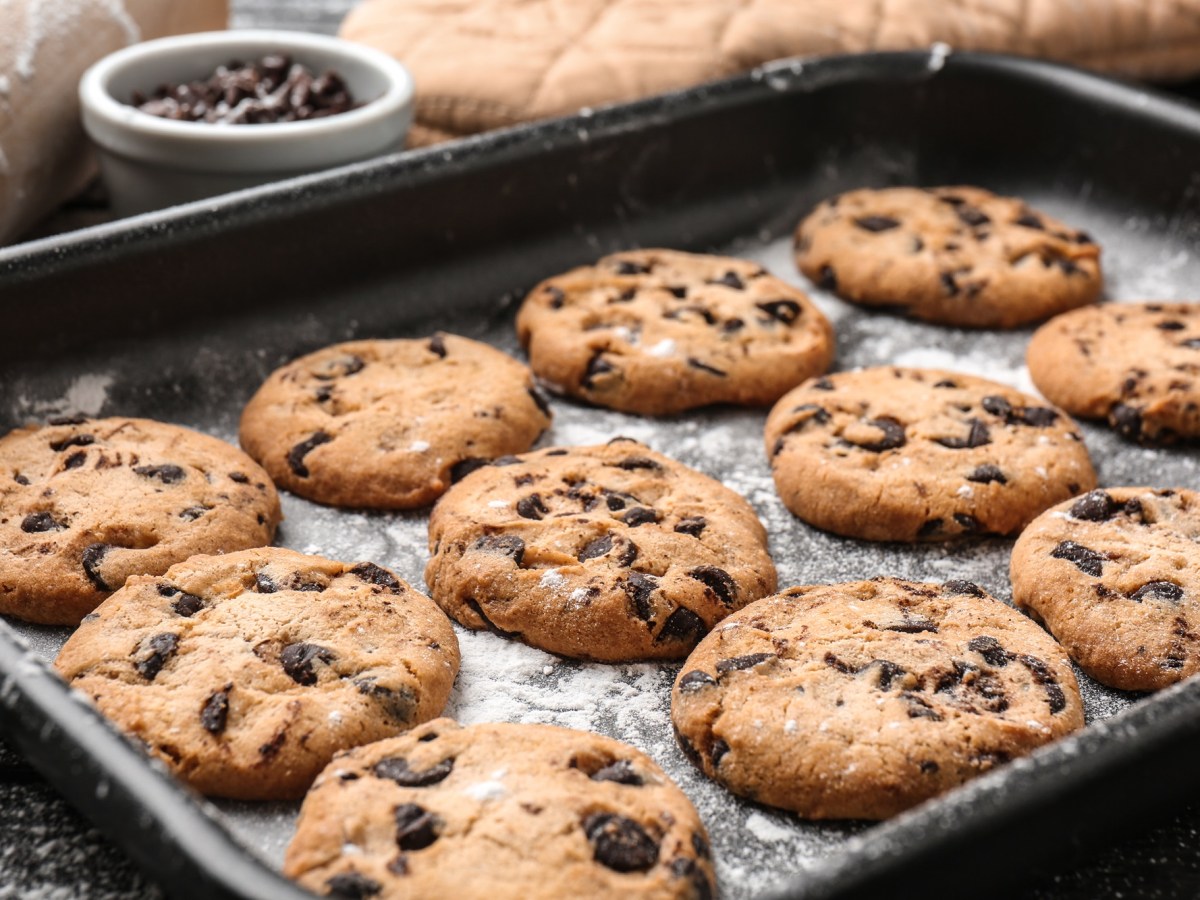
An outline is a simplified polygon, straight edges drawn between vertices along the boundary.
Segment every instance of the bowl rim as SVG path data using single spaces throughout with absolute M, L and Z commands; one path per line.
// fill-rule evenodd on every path
M 370 127 L 412 104 L 416 86 L 407 68 L 396 59 L 374 48 L 326 35 L 279 29 L 247 29 L 191 33 L 136 43 L 105 56 L 86 70 L 79 83 L 79 100 L 85 112 L 109 128 L 125 133 L 136 132 L 152 138 L 193 141 L 216 145 L 258 144 L 318 137 L 363 126 Z M 319 50 L 370 65 L 384 76 L 388 85 L 384 93 L 352 110 L 316 119 L 248 125 L 175 120 L 152 115 L 116 98 L 108 89 L 114 76 L 150 61 L 185 55 L 197 48 L 207 48 L 226 47 L 234 52 L 254 48 L 261 52 L 289 52 L 308 49 Z

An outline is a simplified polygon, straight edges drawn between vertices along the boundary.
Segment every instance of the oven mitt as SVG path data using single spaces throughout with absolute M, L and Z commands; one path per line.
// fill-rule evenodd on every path
M 229 0 L 109 0 L 85 3 L 62 0 L 0 0 L 0 245 L 80 191 L 96 170 L 82 127 L 77 96 L 79 78 L 89 65 L 111 52 L 140 40 L 188 32 L 226 28 Z
M 1200 0 L 363 0 L 342 23 L 341 36 L 385 50 L 410 66 L 417 83 L 416 123 L 409 144 L 420 145 L 597 105 L 629 100 L 733 74 L 781 57 L 920 48 L 942 41 L 958 50 L 985 50 L 1043 57 L 1112 73 L 1151 79 L 1180 78 L 1200 73 Z

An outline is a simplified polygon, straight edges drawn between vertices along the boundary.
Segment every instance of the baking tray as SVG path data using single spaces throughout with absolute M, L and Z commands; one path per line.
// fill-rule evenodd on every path
M 717 84 L 372 162 L 0 251 L 0 315 L 10 339 L 0 363 L 0 427 L 67 411 L 156 417 L 234 439 L 240 408 L 267 373 L 285 360 L 336 340 L 451 330 L 517 352 L 510 319 L 522 292 L 545 276 L 619 248 L 655 245 L 738 253 L 801 285 L 790 258 L 790 230 L 817 199 L 860 185 L 974 183 L 1015 194 L 1090 231 L 1104 248 L 1110 298 L 1178 298 L 1199 282 L 1200 111 L 1152 93 L 1052 65 L 995 56 L 933 52 L 785 61 Z M 447 712 L 467 722 L 504 719 L 592 728 L 627 740 L 650 753 L 689 792 L 712 834 L 724 896 L 826 897 L 996 895 L 1061 856 L 1065 845 L 1093 840 L 1185 796 L 1200 783 L 1193 752 L 1200 734 L 1200 683 L 1189 682 L 1148 698 L 1110 691 L 1081 676 L 1089 728 L 886 824 L 812 823 L 735 798 L 701 777 L 674 747 L 667 714 L 674 665 L 607 666 L 562 660 L 492 635 L 460 632 L 465 663 Z M 67 632 L 0 621 L 0 723 L 4 737 L 175 897 L 256 898 L 302 896 L 276 874 L 297 804 L 204 803 L 175 785 L 46 670 Z M 893 575 L 930 580 L 969 578 L 1007 600 L 1007 540 L 920 546 L 867 544 L 820 533 L 796 521 L 776 498 L 760 442 L 764 411 L 720 408 L 664 420 L 643 419 L 555 400 L 555 424 L 542 443 L 589 443 L 625 433 L 723 480 L 748 498 L 768 526 L 782 585 Z M 838 369 L 891 362 L 977 372 L 1030 390 L 1022 355 L 1029 333 L 946 330 L 859 310 L 813 290 L 838 332 Z M 337 558 L 376 560 L 421 586 L 426 516 L 330 510 L 285 494 L 280 544 Z M 1083 428 L 1103 482 L 1198 486 L 1200 459 L 1194 447 L 1145 450 L 1087 424 Z

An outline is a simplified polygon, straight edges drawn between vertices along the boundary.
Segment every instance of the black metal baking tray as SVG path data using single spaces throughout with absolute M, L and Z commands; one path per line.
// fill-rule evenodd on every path
M 0 315 L 10 338 L 0 365 L 0 428 L 68 409 L 163 418 L 233 439 L 240 407 L 267 372 L 287 358 L 341 338 L 419 334 L 441 326 L 514 350 L 511 302 L 540 278 L 608 251 L 637 245 L 719 250 L 753 257 L 800 284 L 788 255 L 788 234 L 804 210 L 829 193 L 862 185 L 974 183 L 1017 194 L 1092 231 L 1104 247 L 1110 295 L 1122 299 L 1182 297 L 1199 279 L 1200 111 L 1142 90 L 1043 63 L 938 51 L 779 62 L 744 77 L 589 114 L 518 128 L 0 251 Z M 561 661 L 464 633 L 464 671 L 450 710 L 470 720 L 495 711 L 477 698 L 493 659 L 520 663 L 494 682 L 513 694 L 513 716 L 595 726 L 647 748 L 692 795 L 714 836 L 727 895 L 829 898 L 998 894 L 1060 852 L 1065 833 L 1078 843 L 1111 831 L 1200 787 L 1193 749 L 1200 734 L 1200 683 L 1189 682 L 1149 698 L 1122 695 L 1081 678 L 1090 724 L 1087 730 L 884 825 L 812 824 L 732 798 L 697 775 L 659 733 L 672 666 L 601 667 Z M 241 898 L 302 896 L 273 870 L 295 805 L 203 804 L 172 783 L 44 668 L 66 632 L 0 621 L 0 727 L 5 739 L 176 897 Z M 556 401 L 553 440 L 575 443 L 627 432 L 729 482 L 748 496 L 768 524 L 783 584 L 896 574 L 919 578 L 970 577 L 1007 599 L 1007 541 L 915 547 L 860 544 L 809 530 L 781 510 L 758 444 L 763 412 L 719 409 L 663 421 L 644 420 Z M 963 368 L 1022 383 L 1024 331 L 1003 334 L 942 329 L 857 310 L 817 293 L 839 331 L 839 368 L 895 361 Z M 378 559 L 420 585 L 422 516 L 337 512 L 287 497 L 281 541 L 296 548 Z M 1194 448 L 1147 452 L 1087 425 L 1084 432 L 1105 484 L 1147 481 L 1197 486 L 1200 460 Z M 588 689 L 597 695 L 583 710 L 550 702 Z

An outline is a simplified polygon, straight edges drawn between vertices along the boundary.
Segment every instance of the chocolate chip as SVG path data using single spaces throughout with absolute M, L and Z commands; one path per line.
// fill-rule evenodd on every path
M 414 851 L 424 849 L 436 841 L 444 823 L 440 818 L 416 804 L 408 803 L 397 806 L 393 814 L 397 830 L 396 842 L 402 851 Z
M 1142 428 L 1142 415 L 1139 409 L 1128 404 L 1118 403 L 1110 410 L 1108 418 L 1111 425 L 1122 437 L 1132 440 L 1136 440 L 1141 436 Z
M 819 271 L 819 276 L 817 285 L 820 289 L 832 292 L 836 292 L 838 287 L 838 282 L 835 270 L 831 265 L 823 265 Z
M 823 659 L 826 665 L 843 674 L 856 674 L 860 669 L 846 662 L 831 652 L 826 652 Z
M 318 661 L 328 664 L 336 659 L 336 655 L 332 650 L 318 645 L 302 642 L 286 645 L 280 653 L 280 663 L 287 675 L 298 684 L 309 686 L 316 684 L 318 679 L 317 673 L 314 669 L 314 662 Z
M 952 297 L 958 294 L 960 289 L 955 278 L 954 273 L 948 272 L 943 272 L 940 277 L 940 281 L 943 288 L 948 296 Z
M 248 484 L 250 480 L 248 476 L 240 472 L 231 472 L 228 477 L 233 481 L 240 484 Z
M 744 320 L 738 317 L 734 317 L 724 322 L 722 326 L 722 331 L 725 333 L 733 333 L 743 328 L 745 324 Z
M 653 576 L 638 572 L 631 572 L 623 588 L 633 604 L 635 615 L 643 621 L 650 621 L 653 617 L 653 606 L 651 602 L 651 595 L 658 587 L 658 580 Z
M 229 693 L 232 688 L 232 684 L 228 684 L 221 690 L 210 694 L 206 700 L 200 712 L 200 720 L 203 727 L 211 734 L 218 735 L 225 731 L 229 709 Z
M 98 590 L 107 592 L 114 590 L 104 580 L 98 571 L 98 567 L 107 553 L 112 548 L 108 545 L 101 543 L 93 543 L 83 550 L 81 559 L 84 572 L 87 577 Z
M 1147 597 L 1177 604 L 1183 598 L 1184 592 L 1180 585 L 1166 581 L 1152 581 L 1143 585 L 1130 595 L 1130 599 L 1139 602 L 1144 601 Z
M 616 467 L 624 470 L 631 471 L 644 469 L 647 470 L 658 471 L 662 469 L 661 465 L 653 460 L 646 457 L 634 456 L 623 459 L 615 464 Z
M 936 438 L 935 442 L 950 449 L 971 449 L 991 443 L 990 433 L 985 423 L 975 417 L 968 420 L 970 426 L 967 435 L 963 437 L 956 437 Z
M 938 534 L 942 531 L 944 524 L 943 518 L 935 518 L 926 521 L 919 527 L 918 534 L 919 538 L 929 537 Z
M 687 297 L 688 293 L 688 288 L 684 285 L 680 285 L 676 286 L 668 286 L 664 288 L 670 294 L 677 299 L 683 299 Z
M 942 379 L 932 385 L 936 389 L 956 389 L 958 386 L 957 382 L 951 379 Z
M 1014 224 L 1031 229 L 1042 230 L 1046 230 L 1041 218 L 1031 212 L 1025 211 L 1014 220 Z
M 199 596 L 184 592 L 180 592 L 179 596 L 174 599 L 171 605 L 173 612 L 181 617 L 190 618 L 205 607 L 204 601 Z
M 29 479 L 25 476 L 19 473 L 13 475 L 13 480 L 20 485 L 27 486 L 31 483 Z
M 641 264 L 626 260 L 618 260 L 616 263 L 616 270 L 619 275 L 629 275 L 648 274 L 651 270 L 652 266 Z
M 980 654 L 988 664 L 997 667 L 1006 667 L 1011 656 L 994 637 L 983 635 L 972 639 L 967 646 L 969 650 Z
M 385 569 L 371 562 L 361 562 L 351 568 L 350 573 L 367 583 L 397 591 L 401 590 L 401 585 L 398 579 Z
M 391 780 L 404 787 L 427 787 L 442 781 L 451 774 L 455 762 L 454 758 L 448 758 L 426 769 L 418 770 L 410 768 L 406 759 L 402 757 L 390 757 L 382 760 L 373 767 L 373 772 L 377 777 Z
M 983 598 L 985 593 L 979 586 L 972 582 L 963 580 L 952 580 L 944 583 L 942 588 L 947 593 L 953 595 L 967 595 Z
M 1176 320 L 1165 320 L 1156 324 L 1156 328 L 1165 331 L 1177 331 L 1184 330 L 1187 326 L 1183 322 Z
M 427 349 L 436 356 L 443 359 L 447 357 L 447 349 L 445 345 L 444 336 L 440 334 L 435 334 L 429 340 L 427 344 Z
M 985 464 L 975 468 L 971 473 L 966 476 L 966 480 L 971 482 L 984 484 L 991 483 L 1007 484 L 1007 478 L 999 467 L 992 464 Z
M 332 876 L 325 882 L 326 896 L 342 900 L 365 900 L 380 893 L 383 888 L 381 884 L 357 872 L 351 871 Z
M 674 642 L 685 642 L 689 644 L 696 644 L 707 630 L 704 620 L 697 614 L 689 608 L 681 606 L 675 609 L 665 621 L 662 628 L 655 639 L 656 643 L 669 641 Z
M 657 861 L 660 847 L 639 824 L 628 818 L 615 814 L 597 813 L 588 816 L 583 823 L 584 832 L 593 847 L 594 859 L 609 869 L 620 872 L 648 871 Z
M 716 684 L 715 679 L 706 673 L 700 670 L 694 670 L 683 675 L 679 682 L 679 688 L 682 693 L 691 693 Z
M 928 632 L 937 633 L 938 629 L 937 625 L 924 617 L 910 615 L 906 613 L 902 622 L 885 626 L 884 630 L 908 634 Z
M 211 507 L 201 506 L 193 506 L 185 509 L 180 512 L 179 517 L 186 521 L 195 521 L 211 510 Z
M 861 229 L 869 232 L 876 233 L 884 232 L 895 228 L 899 226 L 899 221 L 893 218 L 885 216 L 864 216 L 853 220 L 854 224 Z
M 86 453 L 82 451 L 78 451 L 67 458 L 64 462 L 64 469 L 68 470 L 77 468 L 83 465 L 86 460 Z
M 469 457 L 459 461 L 451 466 L 450 474 L 452 483 L 457 483 L 476 471 L 486 467 L 490 464 L 489 460 L 476 457 Z
M 28 533 L 39 533 L 62 530 L 67 527 L 65 523 L 55 519 L 52 513 L 46 512 L 39 512 L 26 515 L 21 522 L 21 531 Z
M 645 524 L 658 522 L 660 517 L 658 512 L 652 509 L 645 507 L 633 507 L 626 512 L 622 520 L 628 527 L 636 527 Z
M 1200 349 L 1200 337 L 1186 339 L 1180 342 L 1180 346 L 1191 349 Z
M 884 433 L 880 440 L 866 443 L 856 444 L 862 449 L 872 452 L 881 452 L 901 447 L 906 444 L 905 428 L 898 420 L 889 416 L 883 416 L 865 421 L 865 425 L 878 429 Z
M 687 357 L 687 364 L 693 368 L 718 377 L 726 377 L 727 372 L 706 363 L 693 357 Z
M 510 557 L 518 567 L 522 564 L 526 547 L 524 542 L 521 538 L 514 535 L 483 535 L 470 546 L 471 550 Z
M 527 392 L 541 413 L 549 419 L 552 415 L 548 401 L 541 391 L 535 388 L 527 388 Z
M 990 217 L 976 207 L 964 204 L 959 204 L 955 210 L 960 220 L 965 224 L 971 227 L 975 228 L 991 223 Z
M 590 775 L 591 781 L 604 782 L 612 782 L 629 786 L 644 786 L 644 780 L 628 760 L 618 760 Z
M 995 395 L 984 396 L 982 401 L 982 405 L 985 410 L 991 414 L 1007 420 L 1012 416 L 1013 409 L 1011 404 L 1008 400 L 1001 396 Z
M 757 307 L 774 319 L 788 325 L 793 324 L 799 317 L 801 313 L 801 307 L 798 302 L 788 299 L 778 299 L 780 300 L 767 301 L 756 303 Z
M 589 360 L 583 377 L 581 380 L 581 387 L 590 388 L 594 386 L 594 379 L 598 376 L 613 372 L 616 368 L 602 357 L 606 350 L 601 349 L 595 351 L 593 355 Z
M 1108 493 L 1102 490 L 1093 490 L 1076 501 L 1070 508 L 1069 515 L 1076 519 L 1088 521 L 1106 521 L 1118 511 L 1119 507 Z
M 518 514 L 524 518 L 534 520 L 541 520 L 549 511 L 539 493 L 534 493 L 518 500 L 515 507 Z
M 940 770 L 940 766 L 935 761 L 922 761 L 919 766 L 920 772 L 923 774 L 935 774 Z
M 881 659 L 872 661 L 871 665 L 877 667 L 879 672 L 879 680 L 878 685 L 880 689 L 885 691 L 890 689 L 895 680 L 902 677 L 907 673 L 904 668 L 890 661 Z
M 732 671 L 738 671 L 752 668 L 759 664 L 776 658 L 775 653 L 757 653 L 719 660 L 716 664 L 716 669 L 719 675 Z
M 269 575 L 260 572 L 255 575 L 255 588 L 256 592 L 267 594 L 274 593 L 279 590 L 279 586 Z
M 543 291 L 550 299 L 550 307 L 556 310 L 563 308 L 565 300 L 565 295 L 563 291 L 556 287 L 552 286 L 546 286 Z
M 1096 577 L 1102 576 L 1102 565 L 1105 559 L 1103 555 L 1072 541 L 1065 541 L 1058 544 L 1051 554 L 1052 558 L 1066 560 L 1073 563 L 1086 574 Z
M 721 277 L 707 281 L 706 283 L 716 285 L 722 285 L 735 290 L 743 290 L 745 286 L 741 278 L 734 271 L 730 270 L 724 273 Z
M 162 632 L 154 635 L 142 641 L 136 650 L 133 657 L 135 668 L 142 677 L 149 681 L 153 681 L 166 663 L 176 652 L 178 644 L 178 635 L 168 632 Z
M 981 526 L 977 519 L 969 514 L 961 513 L 953 513 L 953 520 L 958 524 L 964 533 L 969 534 L 973 534 L 979 531 Z
M 88 421 L 88 417 L 81 414 L 64 415 L 51 417 L 47 420 L 47 424 L 53 426 L 60 426 L 79 425 Z
M 613 546 L 613 539 L 611 534 L 606 534 L 587 543 L 579 553 L 577 558 L 581 562 L 591 559 L 600 557 L 610 552 Z
M 323 431 L 318 431 L 305 440 L 297 444 L 288 451 L 287 461 L 291 470 L 298 478 L 308 478 L 310 473 L 303 459 L 314 449 L 333 440 L 332 436 Z
M 907 714 L 909 718 L 926 718 L 940 722 L 944 718 L 925 699 L 916 694 L 909 691 L 903 691 L 900 696 L 908 703 Z
M 724 570 L 710 565 L 695 567 L 686 573 L 690 577 L 704 584 L 720 602 L 727 606 L 732 606 L 737 596 L 737 585 L 733 578 Z
M 1034 427 L 1050 427 L 1057 421 L 1059 414 L 1054 410 L 1044 407 L 1026 406 L 1015 411 L 1015 418 L 1017 422 Z
M 679 521 L 674 528 L 674 532 L 686 534 L 698 538 L 706 527 L 707 522 L 704 516 L 690 516 Z
M 1038 658 L 1022 653 L 1015 658 L 1028 669 L 1035 682 L 1043 688 L 1047 696 L 1048 705 L 1052 714 L 1056 714 L 1064 710 L 1067 704 L 1065 695 L 1053 673 L 1045 662 Z
M 51 450 L 58 452 L 71 447 L 80 446 L 88 446 L 94 444 L 95 440 L 94 436 L 90 434 L 77 434 L 56 441 L 52 441 L 49 445 Z
M 729 753 L 730 749 L 728 743 L 721 739 L 717 739 L 712 743 L 711 754 L 711 759 L 714 768 L 718 767 L 722 759 Z

